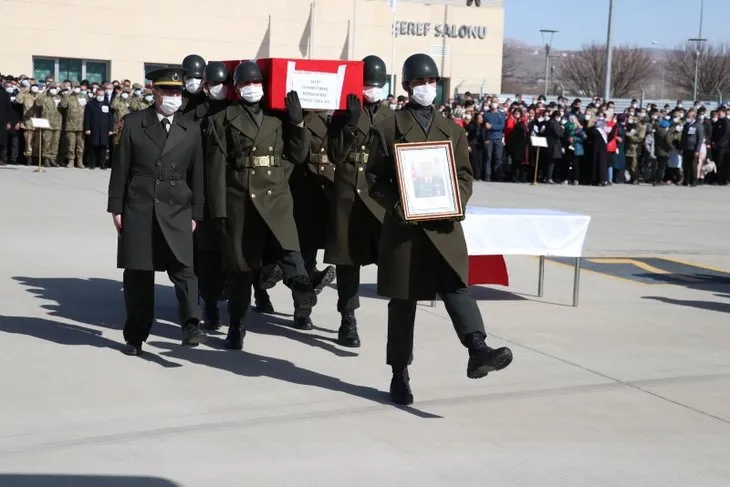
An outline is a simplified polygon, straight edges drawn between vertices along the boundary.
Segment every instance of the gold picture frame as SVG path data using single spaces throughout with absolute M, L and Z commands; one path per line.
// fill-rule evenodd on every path
M 395 143 L 394 147 L 396 167 L 400 197 L 404 215 L 407 221 L 420 221 L 441 220 L 464 216 L 458 183 L 452 141 L 406 143 Z

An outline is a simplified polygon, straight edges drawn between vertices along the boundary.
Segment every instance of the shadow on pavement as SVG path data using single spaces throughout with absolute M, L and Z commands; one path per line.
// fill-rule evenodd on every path
M 686 300 L 676 299 L 658 296 L 645 296 L 642 298 L 661 302 L 667 304 L 690 307 L 703 310 L 720 312 L 725 313 L 730 313 L 730 303 L 726 303 L 710 301 Z
M 104 337 L 100 331 L 84 327 L 41 318 L 13 316 L 0 316 L 0 332 L 24 335 L 67 346 L 89 346 L 101 348 L 108 348 L 114 350 L 120 350 L 121 344 L 113 340 Z M 145 353 L 141 358 L 167 368 L 181 367 L 179 363 L 170 362 L 159 356 L 151 353 Z M 0 486 L 5 485 L 0 482 Z
M 286 382 L 344 393 L 382 405 L 391 405 L 388 393 L 369 387 L 351 384 L 337 378 L 302 368 L 286 360 L 254 354 L 246 351 L 234 351 L 226 352 L 201 348 L 193 348 L 181 347 L 165 342 L 152 342 L 151 345 L 168 351 L 162 352 L 164 356 L 226 371 L 237 375 L 254 378 L 259 377 L 266 377 Z M 440 416 L 425 412 L 413 407 L 405 407 L 400 409 L 421 418 L 434 419 L 444 419 Z
M 45 486 L 62 487 L 182 487 L 178 484 L 163 478 L 157 477 L 135 476 L 80 475 L 53 474 L 0 474 L 0 487 L 41 487 Z
M 469 286 L 469 293 L 478 301 L 527 301 L 528 299 L 523 296 L 518 295 L 511 292 L 484 286 Z M 390 300 L 388 298 L 377 295 L 377 284 L 373 283 L 362 283 L 360 286 L 360 296 L 384 300 Z M 336 284 L 328 286 L 336 290 Z
M 120 336 L 125 317 L 122 283 L 114 280 L 99 278 L 82 279 L 78 278 L 51 278 L 13 277 L 15 281 L 28 288 L 27 290 L 38 298 L 52 302 L 41 306 L 52 316 L 61 317 L 74 321 L 120 331 Z M 157 284 L 155 288 L 156 318 L 174 323 L 178 323 L 177 306 L 173 288 Z M 157 321 L 152 328 L 151 334 L 157 336 L 180 341 L 181 331 L 179 326 Z

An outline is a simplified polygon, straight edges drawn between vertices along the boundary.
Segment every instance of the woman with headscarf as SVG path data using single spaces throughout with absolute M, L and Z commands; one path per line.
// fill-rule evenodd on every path
M 475 117 L 470 120 L 466 126 L 467 138 L 470 162 L 475 180 L 482 180 L 482 162 L 484 155 L 484 151 L 487 134 L 487 130 L 484 126 L 483 114 L 477 113 Z
M 511 158 L 514 175 L 514 181 L 523 183 L 528 181 L 530 170 L 530 160 L 529 156 L 530 138 L 530 130 L 527 124 L 527 120 L 520 108 L 516 108 L 512 113 L 510 120 L 511 129 L 505 135 L 505 141 L 507 152 Z
M 567 146 L 566 155 L 566 171 L 564 183 L 569 183 L 573 185 L 578 185 L 580 178 L 580 166 L 582 165 L 584 156 L 584 146 L 585 134 L 576 114 L 571 113 L 565 126 L 566 146 Z

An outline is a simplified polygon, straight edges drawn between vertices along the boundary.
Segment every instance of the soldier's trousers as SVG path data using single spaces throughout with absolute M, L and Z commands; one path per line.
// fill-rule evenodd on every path
M 83 164 L 85 141 L 84 133 L 81 131 L 68 131 L 65 133 L 66 139 L 66 147 L 67 151 L 66 155 L 66 159 L 70 166 L 73 165 L 74 161 L 77 166 L 82 166 Z
M 253 281 L 253 272 L 237 272 L 229 274 L 229 290 L 230 296 L 228 302 L 228 311 L 231 327 L 241 324 L 251 303 L 251 297 Z
M 42 157 L 44 160 L 48 160 L 52 162 L 56 162 L 58 155 L 60 140 L 60 130 L 44 130 L 42 133 Z
M 308 277 L 311 284 L 316 268 L 316 258 L 318 250 L 317 248 L 313 248 L 303 247 L 301 252 L 302 262 L 305 273 Z M 306 317 L 311 316 L 312 308 L 300 308 L 297 303 L 294 293 L 291 294 L 294 301 L 295 312 L 294 313 L 295 317 Z
M 361 267 L 356 265 L 352 266 L 341 265 L 337 265 L 336 270 L 337 290 L 338 294 L 337 311 L 341 313 L 353 312 L 360 307 L 359 297 L 360 277 L 360 273 Z
M 124 292 L 125 305 L 127 316 L 123 332 L 125 341 L 135 344 L 140 344 L 148 339 L 154 319 L 154 279 L 155 273 L 151 271 L 133 270 L 126 269 L 123 274 Z M 174 287 L 178 303 L 179 318 L 182 325 L 192 320 L 200 320 L 197 303 L 198 285 L 193 269 L 178 262 L 170 262 L 167 267 L 167 273 Z
M 440 263 L 437 293 L 443 301 L 457 335 L 463 345 L 467 347 L 467 337 L 473 333 L 479 333 L 486 337 L 483 319 L 476 302 L 455 272 L 442 258 Z M 409 299 L 391 299 L 388 306 L 387 364 L 395 368 L 403 368 L 412 363 L 413 357 L 413 351 L 414 329 L 417 301 Z
M 33 146 L 34 136 L 34 131 L 26 129 L 24 132 L 24 138 L 25 142 L 24 151 L 24 156 L 26 160 L 26 164 L 30 164 L 33 156 L 36 155 L 37 149 Z
M 225 284 L 225 273 L 223 267 L 222 257 L 219 251 L 207 249 L 196 249 L 196 272 L 199 282 L 200 297 L 204 300 L 205 304 L 215 304 L 221 295 Z

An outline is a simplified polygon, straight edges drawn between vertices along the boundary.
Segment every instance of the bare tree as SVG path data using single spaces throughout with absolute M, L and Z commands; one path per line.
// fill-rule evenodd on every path
M 730 44 L 719 44 L 715 45 L 704 43 L 697 50 L 695 45 L 690 42 L 685 45 L 680 46 L 667 54 L 666 67 L 667 78 L 677 91 L 681 92 L 684 97 L 692 96 L 694 89 L 695 63 L 697 59 L 699 64 L 697 97 L 705 100 L 717 98 L 721 94 L 726 95 L 730 90 Z
M 513 81 L 516 73 L 516 47 L 509 43 L 503 43 L 502 64 L 502 83 L 503 85 L 508 81 Z
M 590 43 L 582 46 L 580 50 L 570 54 L 563 59 L 560 68 L 560 78 L 569 87 L 584 95 L 602 95 L 604 90 L 606 51 L 605 44 Z M 612 58 L 611 87 L 611 93 L 613 97 L 622 98 L 640 94 L 641 89 L 652 81 L 654 73 L 654 67 L 651 56 L 647 50 L 631 46 L 618 46 L 613 48 Z

